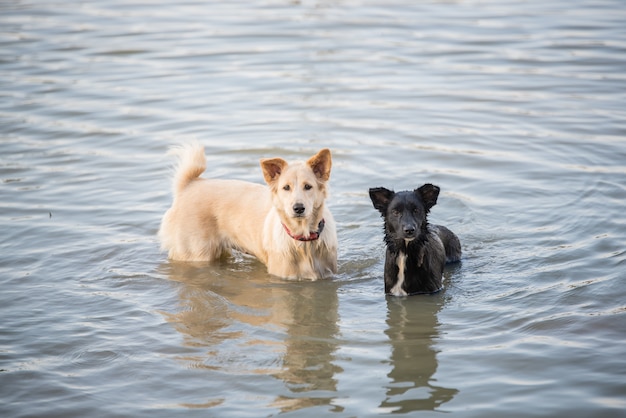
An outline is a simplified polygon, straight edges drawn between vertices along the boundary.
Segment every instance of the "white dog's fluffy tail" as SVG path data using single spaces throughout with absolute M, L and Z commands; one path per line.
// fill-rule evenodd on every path
M 173 188 L 174 196 L 176 196 L 193 180 L 199 177 L 206 170 L 206 159 L 203 146 L 197 141 L 192 142 L 178 146 L 172 147 L 168 152 L 169 155 L 173 155 L 178 157 L 178 163 L 176 167 L 173 182 Z

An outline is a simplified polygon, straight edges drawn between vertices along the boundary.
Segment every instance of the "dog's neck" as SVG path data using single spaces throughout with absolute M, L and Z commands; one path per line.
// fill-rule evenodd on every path
M 317 240 L 320 236 L 324 228 L 325 224 L 325 220 L 322 218 L 318 224 L 318 229 L 315 231 L 310 231 L 308 236 L 302 235 L 293 234 L 283 222 L 282 225 L 288 235 L 292 238 L 298 241 L 302 241 L 304 242 Z
M 324 224 L 325 226 L 326 222 L 323 217 L 319 224 L 317 224 L 317 231 L 311 231 L 308 236 L 304 235 L 305 234 L 300 235 L 294 234 L 290 231 L 284 223 L 282 224 L 285 231 L 289 236 L 297 241 L 314 241 L 319 238 L 322 233 L 324 229 Z
M 409 254 L 414 253 L 425 245 L 428 240 L 428 235 L 426 231 L 422 231 L 417 237 L 412 240 L 402 239 L 398 239 L 394 238 L 392 233 L 386 230 L 384 240 L 388 250 L 393 254 L 397 254 L 401 252 Z

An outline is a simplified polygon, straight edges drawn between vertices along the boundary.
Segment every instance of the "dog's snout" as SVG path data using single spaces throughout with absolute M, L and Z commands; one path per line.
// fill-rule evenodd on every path
M 297 203 L 293 205 L 293 211 L 298 215 L 302 215 L 305 211 L 305 206 L 301 203 Z
M 415 226 L 411 225 L 405 225 L 403 229 L 406 237 L 411 237 L 415 235 Z

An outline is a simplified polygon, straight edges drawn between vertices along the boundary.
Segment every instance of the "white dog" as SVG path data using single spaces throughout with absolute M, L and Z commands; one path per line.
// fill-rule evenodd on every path
M 164 215 L 159 232 L 162 249 L 167 250 L 171 259 L 186 261 L 209 261 L 219 258 L 232 248 L 253 255 L 266 264 L 269 273 L 283 278 L 316 279 L 329 277 L 337 271 L 337 242 L 335 222 L 325 203 L 331 168 L 331 155 L 329 149 L 323 149 L 307 161 L 287 162 L 280 158 L 264 159 L 260 161 L 265 180 L 269 186 L 236 180 L 206 179 L 198 178 L 206 169 L 204 149 L 198 142 L 192 143 L 171 149 L 180 158 L 174 179 L 174 198 L 172 206 Z

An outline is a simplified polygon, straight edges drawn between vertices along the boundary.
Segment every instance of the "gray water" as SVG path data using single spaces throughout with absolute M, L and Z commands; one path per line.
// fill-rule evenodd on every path
M 0 15 L 0 416 L 9 417 L 337 416 L 362 417 L 390 414 L 476 416 L 626 417 L 626 6 L 622 0 L 592 1 L 277 1 L 180 2 L 95 0 L 87 2 L 1 1 Z M 331 281 L 295 282 L 269 276 L 261 263 L 241 253 L 215 265 L 168 262 L 156 238 L 160 218 L 171 203 L 169 146 L 196 138 L 207 147 L 208 176 L 262 182 L 259 158 L 304 159 L 326 146 L 334 152 L 329 206 L 338 223 L 339 272 Z M 443 189 L 430 221 L 447 225 L 462 238 L 463 262 L 446 269 L 445 290 L 437 295 L 396 298 L 384 296 L 382 221 L 368 199 L 368 187 L 413 189 L 428 181 Z

